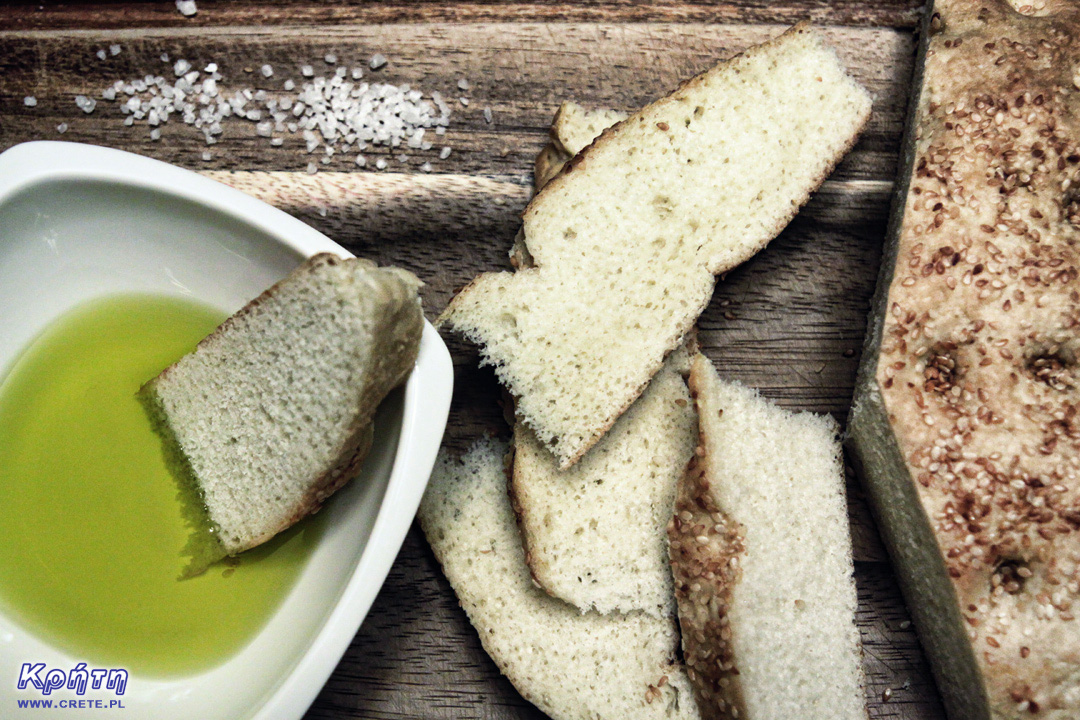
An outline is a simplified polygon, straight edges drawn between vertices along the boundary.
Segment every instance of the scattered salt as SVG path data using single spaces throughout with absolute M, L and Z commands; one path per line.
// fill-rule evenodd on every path
M 469 99 L 464 97 L 461 97 L 458 99 L 461 104 L 462 105 L 466 107 L 469 106 Z
M 420 170 L 425 173 L 429 173 L 433 170 L 430 162 L 426 162 L 421 165 Z
M 154 128 L 150 133 L 150 138 L 152 141 L 156 141 L 160 139 L 161 135 L 161 130 L 158 128 Z
M 367 163 L 366 158 L 362 155 L 358 155 L 355 160 L 356 165 L 360 167 L 365 167 Z
M 309 174 L 316 174 L 318 171 L 318 167 L 316 163 L 312 162 L 307 165 L 306 172 Z
M 122 50 L 121 45 L 117 44 L 112 44 L 109 48 L 110 55 L 115 56 L 120 54 Z
M 382 170 L 386 168 L 388 163 L 384 158 L 379 158 L 376 162 L 376 169 Z
M 160 57 L 160 60 L 164 63 L 168 63 L 170 60 L 168 53 L 162 53 Z
M 362 68 L 357 67 L 353 67 L 351 72 L 351 76 L 353 80 L 358 80 L 362 78 L 363 74 Z
M 264 77 L 269 78 L 273 76 L 274 72 L 272 66 L 268 64 L 261 65 L 261 73 Z
M 195 0 L 176 0 L 175 4 L 178 11 L 185 17 L 191 17 L 197 14 L 197 6 Z
M 201 156 L 202 160 L 207 162 L 211 160 L 212 156 L 211 152 L 209 151 L 204 151 Z
M 68 129 L 67 123 L 59 123 L 56 128 L 57 133 L 62 134 L 66 133 Z
M 324 57 L 325 62 L 332 65 L 337 63 L 337 56 L 332 53 L 327 53 Z
M 283 87 L 285 91 L 293 91 L 295 88 L 295 84 L 293 80 L 289 79 L 284 82 Z
M 32 96 L 26 96 L 23 100 L 25 107 L 36 107 L 38 103 L 36 97 Z
M 187 60 L 181 59 L 174 64 L 173 69 L 176 77 L 182 77 L 191 70 L 191 64 Z
M 372 70 L 376 70 L 385 66 L 388 62 L 385 56 L 380 53 L 377 53 L 371 57 L 369 64 Z
M 93 112 L 96 106 L 96 102 L 95 100 L 84 95 L 78 95 L 75 99 L 75 103 L 84 113 L 89 114 Z
M 97 58 L 102 61 L 106 60 L 107 54 L 104 49 L 99 49 L 96 53 Z
M 484 108 L 483 112 L 483 116 L 486 123 L 491 124 L 493 121 L 493 116 L 492 112 L 490 108 Z
M 277 137 L 272 138 L 270 142 L 272 146 L 278 147 L 282 146 L 284 142 L 283 138 Z
M 301 68 L 301 74 L 305 77 L 309 77 L 307 78 L 313 77 L 314 73 L 313 67 L 310 65 L 303 65 Z
M 441 150 L 439 156 L 440 159 L 443 160 L 447 159 L 451 155 L 452 149 L 448 146 L 444 146 Z
M 470 84 L 466 79 L 463 78 L 458 80 L 457 86 L 460 90 L 465 91 L 469 90 Z

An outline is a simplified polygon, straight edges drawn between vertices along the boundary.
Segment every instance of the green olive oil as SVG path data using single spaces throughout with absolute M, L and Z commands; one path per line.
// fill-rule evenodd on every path
M 189 351 L 224 319 L 220 312 L 184 299 L 144 295 L 121 295 L 93 301 L 66 314 L 45 330 L 23 353 L 0 384 L 0 605 L 5 613 L 42 638 L 80 658 L 150 676 L 186 674 L 215 666 L 237 652 L 257 633 L 287 594 L 321 533 L 319 521 L 302 523 L 259 548 L 244 554 L 237 566 L 216 565 L 198 577 L 181 580 L 190 513 L 166 465 L 161 442 L 135 395 L 140 386 Z

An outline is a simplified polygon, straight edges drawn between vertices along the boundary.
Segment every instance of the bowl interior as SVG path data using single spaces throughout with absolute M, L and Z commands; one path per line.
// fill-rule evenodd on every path
M 54 319 L 85 300 L 121 291 L 191 296 L 231 314 L 301 262 L 305 254 L 240 218 L 178 195 L 131 184 L 64 177 L 25 183 L 0 203 L 0 378 L 27 344 Z M 219 667 L 188 677 L 164 679 L 130 677 L 124 700 L 124 718 L 236 718 L 248 716 L 262 706 L 309 650 L 355 573 L 387 490 L 403 422 L 405 391 L 392 394 L 378 411 L 376 440 L 360 477 L 336 495 L 322 511 L 329 515 L 319 544 L 278 612 L 246 648 Z M 23 662 L 44 662 L 48 668 L 70 669 L 79 661 L 42 642 L 0 613 L 0 676 L 11 687 Z M 55 691 L 52 698 L 76 697 L 73 692 Z

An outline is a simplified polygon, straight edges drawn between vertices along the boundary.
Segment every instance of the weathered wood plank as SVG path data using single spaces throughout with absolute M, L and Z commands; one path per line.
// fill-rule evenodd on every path
M 97 96 L 114 81 L 152 74 L 173 75 L 159 55 L 189 59 L 198 69 L 216 61 L 225 79 L 219 84 L 224 91 L 245 86 L 279 93 L 285 78 L 300 81 L 300 65 L 311 62 L 319 73 L 333 71 L 321 59 L 331 51 L 346 65 L 362 64 L 376 52 L 385 53 L 391 64 L 366 78 L 380 82 L 407 83 L 429 94 L 437 91 L 450 98 L 469 97 L 468 108 L 456 102 L 448 133 L 430 152 L 413 151 L 404 167 L 385 149 L 364 154 L 388 159 L 392 171 L 417 172 L 422 163 L 431 162 L 435 172 L 516 176 L 528 184 L 533 158 L 545 141 L 548 125 L 559 103 L 569 98 L 591 105 L 634 110 L 721 59 L 781 32 L 783 26 L 629 24 L 625 25 L 566 24 L 406 25 L 311 28 L 192 28 L 73 33 L 9 33 L 0 35 L 0 149 L 31 139 L 58 138 L 57 124 L 69 125 L 62 139 L 121 147 L 185 167 L 226 170 L 303 170 L 311 160 L 299 135 L 286 135 L 282 148 L 271 148 L 267 138 L 257 137 L 254 122 L 227 119 L 220 143 L 208 149 L 201 133 L 172 119 L 157 142 L 150 140 L 147 126 L 124 127 L 119 105 L 101 101 L 93 114 L 86 115 L 73 104 L 77 95 Z M 887 29 L 830 27 L 824 31 L 851 70 L 876 95 L 874 114 L 861 142 L 833 176 L 839 179 L 881 180 L 895 175 L 895 152 L 902 129 L 913 50 L 910 34 Z M 336 157 L 324 170 L 357 170 L 353 155 Z M 94 53 L 113 42 L 122 45 L 122 54 L 99 61 Z M 273 79 L 263 78 L 257 70 L 264 62 L 276 68 Z M 437 157 L 444 143 L 454 152 L 445 162 Z M 21 102 L 30 94 L 39 104 L 29 109 Z M 494 123 L 485 123 L 483 109 L 492 109 Z M 456 85 L 464 77 L 471 87 L 464 93 Z M 202 152 L 210 149 L 212 161 L 202 162 Z
M 190 19 L 179 15 L 172 2 L 53 3 L 23 2 L 7 8 L 0 18 L 0 30 L 78 30 L 90 28 L 114 29 L 156 27 L 203 27 L 249 25 L 280 26 L 336 24 L 526 22 L 675 22 L 793 23 L 805 18 L 820 24 L 914 28 L 922 3 L 917 0 L 885 0 L 869 3 L 853 0 L 755 0 L 751 2 L 713 2 L 702 0 L 683 2 L 612 0 L 585 2 L 562 2 L 558 0 L 536 0 L 529 2 L 427 0 L 380 2 L 321 2 L 309 0 L 288 0 L 271 4 L 254 0 L 198 0 L 199 13 Z

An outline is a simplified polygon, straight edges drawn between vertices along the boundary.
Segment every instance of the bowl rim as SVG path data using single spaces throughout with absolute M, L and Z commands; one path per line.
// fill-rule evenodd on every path
M 381 588 L 408 532 L 433 468 L 448 416 L 453 383 L 453 367 L 449 352 L 435 328 L 425 318 L 418 361 L 405 386 L 402 422 L 391 471 L 369 537 L 338 599 L 298 661 L 247 715 L 255 720 L 284 720 L 302 717 L 337 666 L 358 631 Z M 54 141 L 35 141 L 15 145 L 0 154 L 0 203 L 37 184 L 60 181 L 83 181 L 111 183 L 163 193 L 208 208 L 252 227 L 274 241 L 306 258 L 324 251 L 348 258 L 354 255 L 317 230 L 273 206 L 195 172 L 126 151 L 86 144 Z

